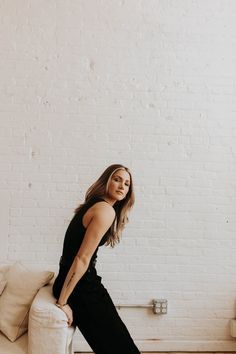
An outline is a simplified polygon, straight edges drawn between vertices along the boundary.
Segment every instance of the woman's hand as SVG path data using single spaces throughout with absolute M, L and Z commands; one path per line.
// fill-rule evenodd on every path
M 67 303 L 66 305 L 60 306 L 56 305 L 66 314 L 68 320 L 67 322 L 70 327 L 73 321 L 73 313 L 71 308 Z

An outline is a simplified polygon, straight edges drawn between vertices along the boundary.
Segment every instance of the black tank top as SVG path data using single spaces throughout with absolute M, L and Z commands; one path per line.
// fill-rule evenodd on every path
M 106 201 L 100 197 L 94 196 L 96 197 L 91 198 L 87 203 L 83 205 L 79 212 L 75 214 L 70 223 L 68 227 L 64 238 L 62 256 L 60 260 L 60 265 L 65 267 L 69 269 L 82 243 L 84 236 L 86 232 L 86 228 L 83 225 L 82 220 L 84 215 L 88 209 L 98 202 Z M 108 238 L 110 232 L 110 228 L 102 238 L 92 257 L 90 261 L 89 268 L 95 266 L 96 262 L 98 248 L 103 245 L 104 245 Z

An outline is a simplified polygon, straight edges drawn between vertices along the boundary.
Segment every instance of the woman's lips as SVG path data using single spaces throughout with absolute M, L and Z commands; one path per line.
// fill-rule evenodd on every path
M 124 194 L 120 191 L 117 191 L 117 193 L 121 194 L 122 195 Z

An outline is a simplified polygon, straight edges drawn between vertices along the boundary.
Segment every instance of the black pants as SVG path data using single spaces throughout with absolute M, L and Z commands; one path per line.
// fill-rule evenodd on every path
M 140 352 L 136 346 L 127 329 L 120 317 L 107 291 L 101 282 L 101 277 L 98 276 L 95 269 L 89 269 L 76 286 L 69 298 L 68 303 L 72 309 L 73 313 L 73 325 L 78 327 L 95 354 L 140 354 Z M 66 276 L 68 271 L 69 270 L 61 266 L 59 274 L 56 279 L 53 286 L 53 294 L 58 299 Z

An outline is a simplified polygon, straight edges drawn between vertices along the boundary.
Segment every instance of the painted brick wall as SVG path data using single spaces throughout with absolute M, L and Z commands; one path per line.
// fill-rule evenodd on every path
M 28 263 L 42 263 L 56 270 L 65 231 L 76 205 L 82 202 L 87 189 L 110 163 L 123 163 L 133 171 L 136 195 L 136 203 L 120 245 L 114 250 L 106 248 L 100 250 L 98 268 L 105 284 L 116 303 L 148 303 L 154 298 L 168 298 L 168 315 L 155 317 L 150 310 L 124 309 L 119 311 L 141 350 L 233 350 L 236 346 L 229 333 L 229 320 L 235 316 L 236 276 L 235 240 L 236 222 L 236 170 L 235 166 L 236 104 L 236 49 L 236 2 L 232 0 L 180 0 L 60 1 L 1 1 L 0 3 L 0 117 L 0 187 L 2 215 L 1 222 L 1 262 L 5 263 L 21 260 Z

